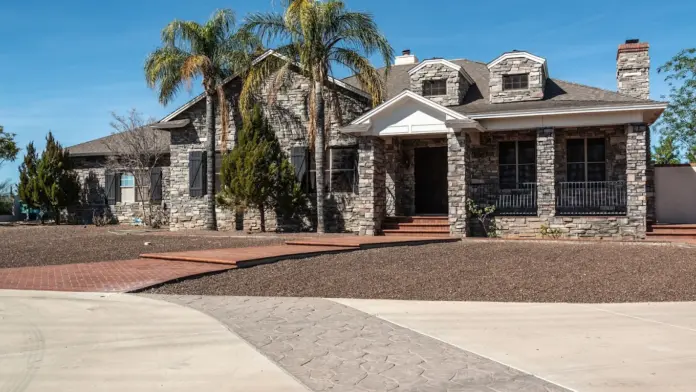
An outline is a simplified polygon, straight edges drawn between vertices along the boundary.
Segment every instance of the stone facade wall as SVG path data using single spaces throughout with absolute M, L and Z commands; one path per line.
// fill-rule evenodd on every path
M 205 213 L 208 195 L 201 197 L 190 197 L 188 190 L 188 152 L 193 151 L 201 151 L 205 149 L 206 134 L 205 125 L 205 100 L 197 103 L 177 116 L 174 120 L 188 118 L 192 121 L 186 128 L 172 131 L 171 153 L 172 157 L 172 215 L 169 228 L 173 230 L 205 228 L 208 218 Z M 285 153 L 289 156 L 292 146 L 307 146 L 308 102 L 309 81 L 299 74 L 291 74 L 279 92 L 271 97 L 267 85 L 259 99 Z M 344 146 L 357 145 L 357 140 L 353 137 L 338 132 L 340 126 L 362 114 L 370 108 L 369 99 L 347 90 L 340 89 L 337 102 L 327 87 L 325 97 L 328 134 L 326 140 L 327 146 Z M 353 201 L 357 196 L 351 192 L 327 194 L 327 225 L 334 231 L 354 231 L 358 229 L 358 218 L 354 212 Z M 228 138 L 228 149 L 233 148 L 236 137 L 237 129 L 241 129 L 241 118 L 236 107 L 241 89 L 241 84 L 236 80 L 226 85 L 226 92 L 230 107 L 230 134 Z M 222 230 L 239 228 L 237 214 L 233 211 L 216 208 L 218 228 Z M 243 220 L 244 231 L 256 231 L 260 224 L 259 213 L 250 209 L 245 212 Z M 266 230 L 282 230 L 289 229 L 287 222 L 280 222 L 274 211 L 266 211 Z M 217 110 L 216 124 L 218 149 L 220 146 L 220 116 Z M 336 114 L 335 105 L 340 105 L 341 116 Z
M 624 126 L 593 128 L 582 128 L 488 133 L 480 136 L 480 144 L 471 146 L 471 184 L 483 184 L 498 181 L 498 143 L 504 141 L 537 139 L 537 197 L 538 211 L 537 216 L 498 216 L 494 219 L 498 235 L 502 237 L 541 237 L 540 226 L 545 225 L 559 230 L 564 237 L 623 238 L 635 239 L 645 237 L 645 205 L 647 181 L 643 182 L 636 180 L 641 178 L 641 172 L 645 176 L 647 142 L 644 125 L 629 127 L 630 131 Z M 608 181 L 627 181 L 629 192 L 629 212 L 624 216 L 555 216 L 555 191 L 550 189 L 553 181 L 566 181 L 566 143 L 569 138 L 606 137 L 606 164 Z M 482 230 L 478 221 L 472 216 L 469 220 L 471 235 L 482 235 Z M 549 168 L 553 174 L 549 175 Z
M 543 221 L 547 221 L 555 216 L 556 208 L 556 194 L 555 185 L 556 183 L 554 159 L 555 161 L 555 133 L 553 128 L 542 128 L 537 131 L 536 140 L 536 171 L 537 193 L 537 201 L 538 217 Z
M 626 131 L 625 126 L 613 126 L 615 127 L 583 128 L 564 128 L 555 130 L 556 139 L 555 150 L 556 182 L 567 181 L 567 140 L 581 138 L 605 138 L 606 154 L 606 177 L 607 181 L 626 181 Z
M 650 68 L 649 45 L 646 43 L 637 43 L 635 44 L 624 44 L 620 45 L 617 53 L 617 86 L 620 93 L 636 98 L 643 99 L 649 99 L 650 89 L 650 82 L 649 78 Z
M 547 76 L 543 64 L 524 57 L 509 58 L 500 62 L 490 69 L 489 87 L 490 93 L 490 102 L 495 103 L 516 102 L 525 101 L 540 100 L 544 98 L 544 92 Z M 528 74 L 529 88 L 522 90 L 503 90 L 503 75 Z
M 447 153 L 448 209 L 448 219 L 450 227 L 450 234 L 453 236 L 466 236 L 467 232 L 467 215 L 466 202 L 468 191 L 470 172 L 469 167 L 471 163 L 469 157 L 468 147 L 470 143 L 468 135 L 463 132 L 459 133 L 447 133 Z
M 104 210 L 109 213 L 120 223 L 132 223 L 135 218 L 143 218 L 142 205 L 138 202 L 118 202 L 114 205 L 107 205 L 107 197 L 105 188 L 106 162 L 103 157 L 91 157 L 89 158 L 73 158 L 76 172 L 82 187 L 81 191 L 80 204 L 73 211 L 83 223 L 91 223 L 94 210 Z M 170 205 L 169 191 L 170 183 L 170 166 L 162 166 L 162 201 L 156 205 L 156 210 L 164 210 L 164 226 L 168 224 Z M 169 165 L 168 156 L 163 164 Z M 146 209 L 149 203 L 145 203 Z
M 359 196 L 356 205 L 360 221 L 359 228 L 359 234 L 371 236 L 379 233 L 386 211 L 386 182 L 385 145 L 384 140 L 378 137 L 360 137 L 359 142 Z
M 627 125 L 627 141 L 626 146 L 627 168 L 627 210 L 628 226 L 622 227 L 622 231 L 627 234 L 633 234 L 640 238 L 644 238 L 646 230 L 647 206 L 647 196 L 648 186 L 646 152 L 649 147 L 647 144 L 648 140 L 648 127 L 643 124 Z
M 443 64 L 434 63 L 426 65 L 415 73 L 410 76 L 410 90 L 415 93 L 426 97 L 432 101 L 444 106 L 451 106 L 460 105 L 463 101 L 470 86 L 469 83 L 459 71 Z M 423 92 L 423 83 L 427 80 L 446 80 L 447 90 L 446 95 L 436 96 L 426 96 Z

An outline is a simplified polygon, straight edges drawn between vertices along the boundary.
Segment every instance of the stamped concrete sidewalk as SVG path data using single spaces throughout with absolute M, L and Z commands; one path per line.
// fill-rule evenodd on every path
M 696 317 L 696 302 L 668 303 L 578 304 L 549 303 L 545 304 L 374 300 L 342 299 L 336 301 L 413 330 L 506 364 L 535 374 L 578 391 L 601 392 L 695 391 L 696 383 Z
M 111 391 L 117 392 L 186 391 L 231 391 L 247 392 L 280 391 L 297 392 L 308 390 L 216 320 L 200 312 L 170 303 L 124 294 L 73 293 L 1 290 L 0 295 L 0 392 L 62 391 L 71 392 Z
M 474 392 L 546 392 L 567 390 L 531 375 L 388 322 L 330 300 L 310 298 L 216 297 L 212 296 L 147 296 L 177 303 L 208 313 L 223 323 L 314 391 L 429 391 L 438 392 L 451 391 Z

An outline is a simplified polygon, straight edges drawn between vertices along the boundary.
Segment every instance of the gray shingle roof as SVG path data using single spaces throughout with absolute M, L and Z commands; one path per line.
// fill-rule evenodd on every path
M 73 146 L 67 147 L 68 150 L 72 156 L 93 156 L 108 155 L 113 152 L 106 146 L 118 136 L 114 134 L 107 136 L 82 143 Z M 136 132 L 153 132 L 157 146 L 164 151 L 169 152 L 170 146 L 170 132 L 161 130 L 154 129 L 149 127 L 144 127 Z
M 547 81 L 544 100 L 535 101 L 491 104 L 489 100 L 489 71 L 485 63 L 462 59 L 455 59 L 450 61 L 462 67 L 471 77 L 475 83 L 469 90 L 462 105 L 454 106 L 449 108 L 464 114 L 496 113 L 561 108 L 609 106 L 619 106 L 640 103 L 657 103 L 657 101 L 638 99 L 612 91 L 602 89 L 550 78 Z M 418 64 L 405 65 L 392 66 L 387 81 L 388 99 L 397 95 L 402 91 L 409 88 L 410 82 L 408 71 Z M 352 76 L 342 80 L 359 88 L 360 86 L 356 77 Z M 378 71 L 384 73 L 384 67 Z

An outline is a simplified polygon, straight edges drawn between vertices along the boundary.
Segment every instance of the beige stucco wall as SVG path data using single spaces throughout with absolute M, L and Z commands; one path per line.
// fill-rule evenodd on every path
M 656 167 L 655 172 L 656 208 L 656 214 L 657 222 L 662 223 L 696 223 L 696 164 L 691 165 Z

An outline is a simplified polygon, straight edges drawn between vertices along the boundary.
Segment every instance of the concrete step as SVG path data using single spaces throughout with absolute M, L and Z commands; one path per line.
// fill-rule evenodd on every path
M 391 224 L 396 223 L 401 224 L 405 223 L 422 224 L 448 224 L 448 216 L 427 216 L 403 216 L 389 217 L 385 218 L 385 224 Z
M 696 230 L 676 230 L 672 231 L 666 230 L 654 230 L 645 234 L 649 237 L 669 237 L 690 238 L 696 238 Z
M 385 222 L 383 226 L 386 229 L 410 229 L 433 230 L 442 230 L 449 231 L 449 222 L 439 223 L 429 223 L 417 222 L 409 223 L 389 222 Z
M 449 230 L 443 231 L 444 230 L 432 231 L 428 231 L 413 229 L 383 229 L 382 232 L 385 236 L 414 236 L 437 237 L 441 236 L 446 237 L 450 236 Z

